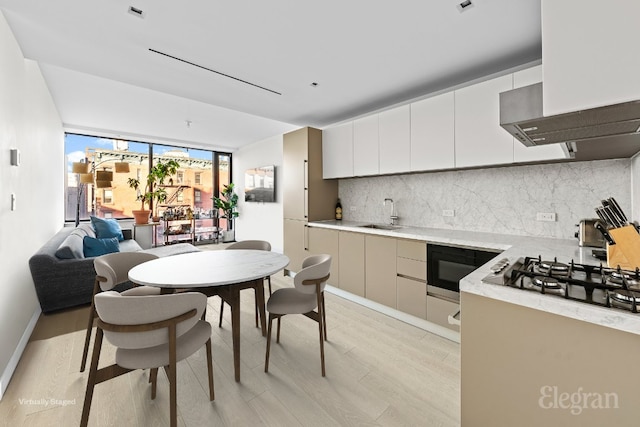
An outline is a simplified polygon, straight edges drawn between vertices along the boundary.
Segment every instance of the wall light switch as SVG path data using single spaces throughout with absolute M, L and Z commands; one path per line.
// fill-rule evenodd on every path
M 15 211 L 16 209 L 16 197 L 15 193 L 11 193 L 11 211 Z
M 20 153 L 19 149 L 10 149 L 10 162 L 12 166 L 19 166 L 20 164 Z
M 447 217 L 453 217 L 455 216 L 455 212 L 456 211 L 447 209 L 442 211 L 442 216 Z

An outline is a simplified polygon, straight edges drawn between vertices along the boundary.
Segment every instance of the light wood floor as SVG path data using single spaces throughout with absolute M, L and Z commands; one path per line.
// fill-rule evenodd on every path
M 281 344 L 273 342 L 269 374 L 264 374 L 265 339 L 255 327 L 253 296 L 249 290 L 242 295 L 241 330 L 241 383 L 234 382 L 230 320 L 228 306 L 222 328 L 217 327 L 220 299 L 209 298 L 207 318 L 212 324 L 215 392 L 216 400 L 209 403 L 204 348 L 178 365 L 178 424 L 186 426 L 352 426 L 373 425 L 396 426 L 454 426 L 460 424 L 460 345 L 331 294 L 326 295 L 328 341 L 325 348 L 327 376 L 323 378 L 320 371 L 317 324 L 303 316 L 284 316 L 282 326 Z M 68 426 L 79 425 L 88 373 L 79 373 L 88 309 L 84 307 L 41 317 L 0 405 L 0 426 Z M 151 401 L 147 371 L 136 371 L 96 386 L 89 423 L 96 426 L 134 426 L 169 425 L 168 380 L 162 372 L 158 376 L 158 396 Z M 105 343 L 100 366 L 113 362 L 113 348 Z M 280 274 L 272 278 L 274 288 L 292 285 L 292 280 Z

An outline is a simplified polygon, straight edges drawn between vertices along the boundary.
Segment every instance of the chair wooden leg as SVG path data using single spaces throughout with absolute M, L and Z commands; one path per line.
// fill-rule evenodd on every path
M 269 291 L 269 295 L 273 294 L 272 293 L 271 278 L 269 275 L 267 278 Z
M 318 316 L 319 320 L 319 337 L 320 345 L 321 363 L 322 375 L 324 378 L 325 374 L 325 366 L 324 347 L 323 326 L 322 316 Z
M 259 317 L 259 310 L 258 293 L 259 291 L 257 287 L 254 289 L 255 313 L 255 324 L 256 328 L 259 327 L 258 319 Z
M 153 368 L 151 369 L 150 370 L 150 374 L 149 381 L 151 384 L 151 398 L 152 400 L 156 398 L 157 382 L 157 380 L 158 368 Z
M 98 328 L 94 344 L 94 347 L 87 386 L 84 402 L 80 425 L 82 427 L 86 427 L 88 423 L 89 414 L 94 390 L 96 382 L 96 377 L 103 335 L 103 330 Z
M 325 377 L 324 342 L 325 339 L 324 334 L 325 329 L 324 327 L 323 298 L 323 294 L 319 287 L 319 284 L 317 284 L 316 293 L 317 291 L 317 295 L 318 317 L 317 315 L 319 330 L 320 351 L 321 357 L 321 364 L 322 376 Z
M 206 344 L 207 363 L 209 380 L 210 397 L 210 401 L 213 401 L 215 399 L 214 388 L 213 372 L 212 355 L 212 346 L 211 339 L 209 339 Z
M 277 337 L 276 342 L 279 343 L 280 341 L 280 335 L 281 317 L 280 315 L 277 319 Z
M 219 327 L 222 327 L 222 323 L 224 307 L 224 301 L 221 297 L 220 315 L 219 316 Z
M 81 364 L 80 372 L 84 372 L 89 349 L 90 339 L 93 327 L 94 320 L 97 313 L 96 314 L 94 299 L 96 293 L 100 291 L 99 284 L 98 280 L 95 280 L 92 298 L 91 303 L 87 328 L 85 339 L 83 354 Z
M 324 340 L 327 341 L 327 335 L 326 316 L 325 303 L 324 292 L 322 292 L 322 313 L 324 332 Z
M 177 372 L 176 339 L 176 325 L 173 324 L 169 326 L 169 369 L 168 373 L 170 386 L 170 427 L 177 427 Z
M 271 339 L 272 323 L 274 316 L 270 313 L 269 315 L 268 324 L 267 339 L 267 343 L 265 361 L 265 372 L 268 372 L 269 360 L 270 351 Z

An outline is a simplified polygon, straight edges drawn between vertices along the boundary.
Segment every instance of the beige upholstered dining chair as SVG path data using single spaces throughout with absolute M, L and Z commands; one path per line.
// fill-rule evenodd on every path
M 260 240 L 245 240 L 233 243 L 226 247 L 226 250 L 238 250 L 242 249 L 249 250 L 256 250 L 271 251 L 271 246 L 269 242 Z M 255 302 L 255 319 L 256 327 L 258 327 L 259 310 L 258 303 L 257 294 L 254 294 Z M 222 327 L 222 322 L 224 306 L 224 300 L 221 300 L 220 312 L 219 321 L 219 327 Z M 265 278 L 268 282 L 269 294 L 270 296 L 272 292 L 271 283 L 271 277 L 269 276 Z M 259 291 L 255 288 L 253 288 L 255 292 Z
M 277 343 L 280 339 L 280 321 L 282 316 L 289 314 L 302 314 L 318 322 L 319 327 L 320 349 L 322 376 L 325 376 L 324 342 L 326 338 L 326 321 L 324 297 L 324 289 L 329 278 L 331 265 L 331 256 L 327 254 L 309 256 L 302 262 L 302 268 L 294 277 L 294 288 L 284 288 L 276 290 L 268 300 L 266 309 L 269 313 L 265 365 L 265 372 L 268 372 L 271 339 L 272 323 L 274 319 L 278 319 L 277 334 Z M 318 311 L 314 311 L 317 307 Z
M 170 386 L 170 426 L 177 426 L 176 388 L 176 363 L 190 356 L 206 344 L 206 349 L 210 400 L 214 400 L 214 392 L 211 341 L 211 324 L 201 319 L 207 303 L 207 298 L 204 294 L 193 292 L 161 295 L 127 296 L 114 291 L 101 292 L 95 296 L 95 305 L 98 316 L 97 329 L 80 426 L 87 426 L 95 385 L 133 370 L 150 368 L 151 398 L 155 399 L 157 380 L 157 368 L 164 367 L 168 377 Z M 116 347 L 115 364 L 98 369 L 103 336 Z
M 138 252 L 116 252 L 96 257 L 94 261 L 94 267 L 96 274 L 85 340 L 80 372 L 84 372 L 87 358 L 91 334 L 96 314 L 94 302 L 95 295 L 104 291 L 109 291 L 113 289 L 118 285 L 128 281 L 128 273 L 130 269 L 144 262 L 159 258 L 155 255 Z M 124 295 L 156 295 L 160 294 L 160 288 L 144 286 L 138 286 L 123 292 Z

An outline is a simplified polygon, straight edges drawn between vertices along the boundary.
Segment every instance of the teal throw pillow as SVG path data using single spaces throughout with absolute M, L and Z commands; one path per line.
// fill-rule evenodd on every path
M 118 222 L 114 219 L 107 219 L 91 216 L 91 222 L 96 232 L 96 238 L 105 238 L 116 237 L 119 241 L 123 241 L 124 237 L 120 226 Z
M 104 238 L 96 238 L 85 236 L 83 240 L 83 249 L 85 257 L 95 257 L 110 253 L 118 252 L 120 251 L 118 239 L 116 237 Z

